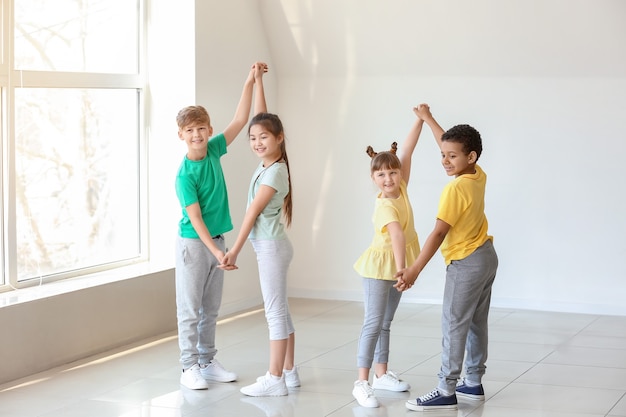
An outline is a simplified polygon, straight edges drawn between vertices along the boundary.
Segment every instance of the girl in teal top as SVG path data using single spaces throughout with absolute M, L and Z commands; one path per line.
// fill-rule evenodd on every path
M 254 383 L 241 389 L 242 393 L 249 396 L 282 396 L 288 394 L 288 388 L 300 386 L 300 380 L 294 362 L 295 332 L 289 309 L 287 295 L 287 271 L 293 256 L 293 248 L 285 232 L 285 226 L 290 226 L 292 211 L 291 186 L 283 126 L 278 116 L 268 113 L 258 113 L 249 124 L 249 134 L 251 150 L 262 160 L 252 177 L 248 197 L 248 205 L 240 231 L 233 247 L 225 254 L 223 265 L 234 265 L 238 255 L 247 239 L 251 242 L 257 256 L 260 283 L 269 331 L 270 347 L 270 357 L 269 370 Z M 284 219 L 285 225 L 280 221 Z

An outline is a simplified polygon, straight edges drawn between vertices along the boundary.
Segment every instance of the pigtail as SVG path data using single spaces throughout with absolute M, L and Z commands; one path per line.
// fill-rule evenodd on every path
M 390 168 L 396 168 L 400 169 L 401 165 L 400 161 L 396 155 L 397 149 L 397 142 L 393 142 L 391 146 L 389 151 L 375 152 L 371 146 L 366 147 L 366 153 L 370 156 L 371 160 L 370 168 L 372 173 L 381 169 Z

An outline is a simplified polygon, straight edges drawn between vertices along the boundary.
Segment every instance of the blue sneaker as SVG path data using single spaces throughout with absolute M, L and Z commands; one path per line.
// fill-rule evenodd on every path
M 457 399 L 455 393 L 449 396 L 445 396 L 440 393 L 438 389 L 435 389 L 429 393 L 414 400 L 408 400 L 406 403 L 406 407 L 410 410 L 419 411 L 442 410 L 457 410 Z
M 473 400 L 484 401 L 485 397 L 483 388 L 482 384 L 475 386 L 470 386 L 465 383 L 465 380 L 461 380 L 456 387 L 456 395 Z

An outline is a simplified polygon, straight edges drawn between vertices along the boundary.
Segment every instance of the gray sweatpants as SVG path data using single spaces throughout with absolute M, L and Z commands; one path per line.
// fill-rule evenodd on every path
M 176 248 L 176 261 L 175 276 L 178 331 L 178 339 L 180 351 L 180 362 L 185 370 L 197 363 L 202 364 L 210 362 L 214 357 L 217 351 L 215 345 L 216 322 L 222 298 L 224 273 L 222 269 L 217 268 L 217 260 L 200 239 L 194 239 L 178 237 Z M 222 250 L 226 247 L 222 235 L 213 239 L 215 244 Z
M 288 306 L 287 287 L 287 271 L 293 256 L 293 247 L 288 239 L 271 240 L 257 239 L 250 239 L 251 243 L 257 256 L 260 283 L 264 304 L 265 314 L 269 330 L 269 340 L 284 340 L 294 333 L 294 327 Z
M 480 384 L 486 368 L 485 364 L 488 352 L 488 316 L 490 305 L 492 287 L 496 274 L 498 259 L 492 241 L 488 241 L 463 260 L 453 261 L 447 268 L 442 311 L 442 361 L 438 388 L 449 395 L 453 394 L 462 370 L 465 350 L 466 380 L 472 384 Z
M 402 293 L 392 287 L 397 281 L 363 278 L 364 298 L 364 320 L 358 344 L 357 363 L 357 368 L 371 368 L 373 362 L 387 364 L 389 359 L 390 335 L 390 327 L 401 298 Z

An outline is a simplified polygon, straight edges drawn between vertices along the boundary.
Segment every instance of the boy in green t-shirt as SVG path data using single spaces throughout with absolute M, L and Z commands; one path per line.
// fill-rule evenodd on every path
M 488 225 L 484 210 L 486 175 L 476 163 L 482 152 L 482 142 L 479 132 L 469 125 L 457 125 L 445 132 L 433 117 L 427 104 L 421 104 L 418 108 L 418 115 L 431 129 L 441 150 L 442 163 L 447 175 L 456 177 L 443 190 L 440 200 L 435 227 L 425 242 L 418 257 L 412 265 L 396 274 L 398 281 L 395 287 L 402 291 L 411 287 L 424 267 L 440 247 L 446 263 L 446 278 L 442 310 L 442 360 L 438 386 L 428 394 L 406 402 L 406 407 L 411 410 L 420 411 L 457 409 L 457 395 L 475 400 L 484 400 L 484 392 L 481 381 L 486 369 L 488 334 L 488 317 L 492 288 L 498 264 L 498 259 L 492 242 L 493 238 L 488 235 Z M 466 368 L 465 377 L 458 383 L 464 360 Z
M 208 389 L 207 381 L 230 382 L 238 379 L 235 373 L 225 370 L 215 358 L 216 353 L 215 342 L 216 321 L 222 298 L 224 271 L 235 267 L 220 267 L 225 253 L 225 244 L 223 234 L 233 229 L 228 203 L 227 191 L 220 159 L 227 152 L 227 148 L 248 122 L 254 88 L 257 100 L 265 101 L 262 78 L 267 69 L 267 64 L 258 62 L 253 65 L 247 78 L 233 119 L 221 134 L 211 137 L 213 130 L 208 112 L 201 106 L 187 106 L 177 114 L 178 137 L 187 144 L 188 151 L 179 168 L 175 184 L 176 193 L 182 209 L 182 218 L 179 223 L 179 232 L 177 240 L 175 278 L 180 361 L 183 369 L 179 383 L 190 389 Z

